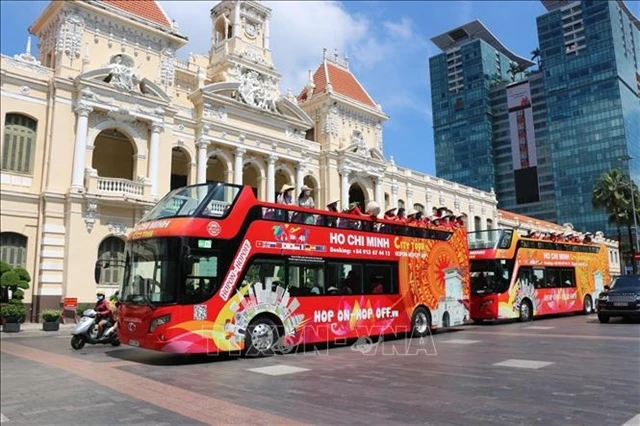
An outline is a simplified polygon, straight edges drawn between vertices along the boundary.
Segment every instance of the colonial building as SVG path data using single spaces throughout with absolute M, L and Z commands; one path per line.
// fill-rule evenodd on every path
M 318 52 L 319 65 L 303 89 L 279 92 L 280 75 L 272 59 L 270 40 L 270 9 L 255 1 L 222 1 L 211 10 L 212 40 L 209 52 L 180 60 L 175 55 L 188 41 L 155 1 L 102 1 L 51 2 L 29 30 L 38 40 L 38 57 L 31 56 L 30 41 L 24 54 L 1 58 L 2 114 L 1 233 L 2 259 L 27 268 L 33 279 L 24 299 L 35 315 L 45 307 L 58 306 L 63 297 L 76 297 L 80 302 L 93 300 L 97 289 L 114 292 L 123 274 L 116 264 L 106 271 L 98 288 L 92 280 L 95 258 L 122 258 L 127 232 L 155 202 L 172 188 L 214 180 L 253 185 L 261 199 L 273 201 L 277 190 L 285 183 L 311 187 L 318 207 L 340 198 L 344 207 L 348 202 L 376 200 L 384 209 L 394 206 L 428 210 L 441 204 L 468 216 L 470 230 L 492 228 L 497 221 L 496 196 L 400 167 L 384 155 L 383 123 L 389 118 L 350 72 L 348 61 L 335 54 Z M 203 14 L 208 3 L 202 2 Z

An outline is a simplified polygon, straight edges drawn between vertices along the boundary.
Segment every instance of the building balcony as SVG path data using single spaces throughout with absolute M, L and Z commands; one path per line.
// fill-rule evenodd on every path
M 151 188 L 151 183 L 149 179 L 145 178 L 141 178 L 137 181 L 127 179 L 110 177 L 100 177 L 95 169 L 86 169 L 85 182 L 86 193 L 90 195 L 95 195 L 104 198 L 116 200 L 149 202 L 152 201 Z

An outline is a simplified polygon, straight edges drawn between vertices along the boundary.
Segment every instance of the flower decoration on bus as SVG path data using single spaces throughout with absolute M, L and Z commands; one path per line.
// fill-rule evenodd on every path
M 543 296 L 542 301 L 542 305 L 540 308 L 542 314 L 548 313 L 567 312 L 575 309 L 576 305 L 578 302 L 578 296 L 575 289 L 567 288 L 557 288 L 559 289 L 554 289 Z
M 337 321 L 331 323 L 330 328 L 333 337 L 352 336 L 354 330 L 358 332 L 358 335 L 382 335 L 389 329 L 399 314 L 394 305 L 389 307 L 388 305 L 379 300 L 372 303 L 370 298 L 361 297 L 351 303 L 348 298 L 341 298 L 338 304 L 338 313 Z
M 509 297 L 508 302 L 500 302 L 499 309 L 499 317 L 504 318 L 516 318 L 519 313 L 521 303 L 527 298 L 532 304 L 533 315 L 537 315 L 540 308 L 540 301 L 536 299 L 535 288 L 533 284 L 525 280 L 519 280 L 519 278 L 511 288 L 508 293 Z

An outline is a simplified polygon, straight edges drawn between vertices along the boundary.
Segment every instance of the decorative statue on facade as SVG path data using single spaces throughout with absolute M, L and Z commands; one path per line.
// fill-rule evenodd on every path
M 264 76 L 254 70 L 250 69 L 242 72 L 239 68 L 235 70 L 234 76 L 240 81 L 240 85 L 238 89 L 238 93 L 241 100 L 247 104 L 258 108 L 276 113 L 278 113 L 276 103 L 279 98 L 278 90 L 275 82 L 272 77 Z
M 130 91 L 137 91 L 139 81 L 136 75 L 136 69 L 132 60 L 124 55 L 118 54 L 111 59 L 109 67 L 110 69 L 110 73 L 104 81 L 109 83 L 121 90 Z

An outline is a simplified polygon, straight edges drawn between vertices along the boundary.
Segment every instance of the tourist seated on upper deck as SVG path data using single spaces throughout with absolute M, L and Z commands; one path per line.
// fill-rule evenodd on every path
M 440 215 L 438 211 L 438 208 L 434 206 L 433 208 L 432 206 L 432 212 L 431 217 L 440 217 Z
M 585 233 L 582 243 L 591 243 L 593 238 L 593 234 L 589 232 Z
M 365 215 L 372 219 L 376 220 L 380 212 L 380 208 L 377 202 L 371 201 L 367 204 L 367 208 L 365 214 Z M 362 229 L 366 231 L 372 231 L 376 229 L 374 222 L 364 221 L 362 223 Z
M 461 227 L 462 228 L 466 227 L 466 223 L 465 221 L 466 217 L 463 213 L 462 215 L 458 215 L 455 220 L 455 223 L 457 227 Z
M 280 204 L 294 205 L 293 194 L 293 190 L 296 188 L 293 186 L 288 184 L 284 184 L 279 194 L 278 195 L 276 202 Z
M 402 208 L 398 208 L 397 213 L 394 219 L 397 221 L 404 223 L 406 223 L 407 219 L 406 216 L 406 212 L 405 208 L 401 207 Z
M 407 219 L 407 223 L 412 226 L 419 226 L 421 222 L 423 215 L 422 211 L 417 211 L 413 210 L 408 214 Z
M 384 213 L 384 219 L 389 220 L 393 220 L 395 217 L 395 211 L 398 209 L 396 208 L 391 208 Z
M 319 216 L 316 223 L 317 225 L 333 227 L 337 227 L 336 226 L 339 220 L 338 218 L 329 216 Z M 338 213 L 338 204 L 340 200 L 336 200 L 326 205 L 326 209 L 330 212 L 334 213 Z
M 307 185 L 303 185 L 300 193 L 298 197 L 298 205 L 301 207 L 311 208 L 315 208 L 315 203 L 311 195 L 311 190 Z M 294 216 L 298 219 L 294 221 L 299 222 L 297 223 L 313 224 L 315 223 L 314 214 L 298 213 Z
M 348 214 L 350 215 L 362 217 L 366 215 L 361 211 L 357 202 L 352 202 L 347 209 L 343 211 L 344 214 Z M 361 220 L 352 220 L 344 219 L 340 221 L 340 227 L 343 228 L 343 227 L 353 229 L 360 229 L 361 225 Z

